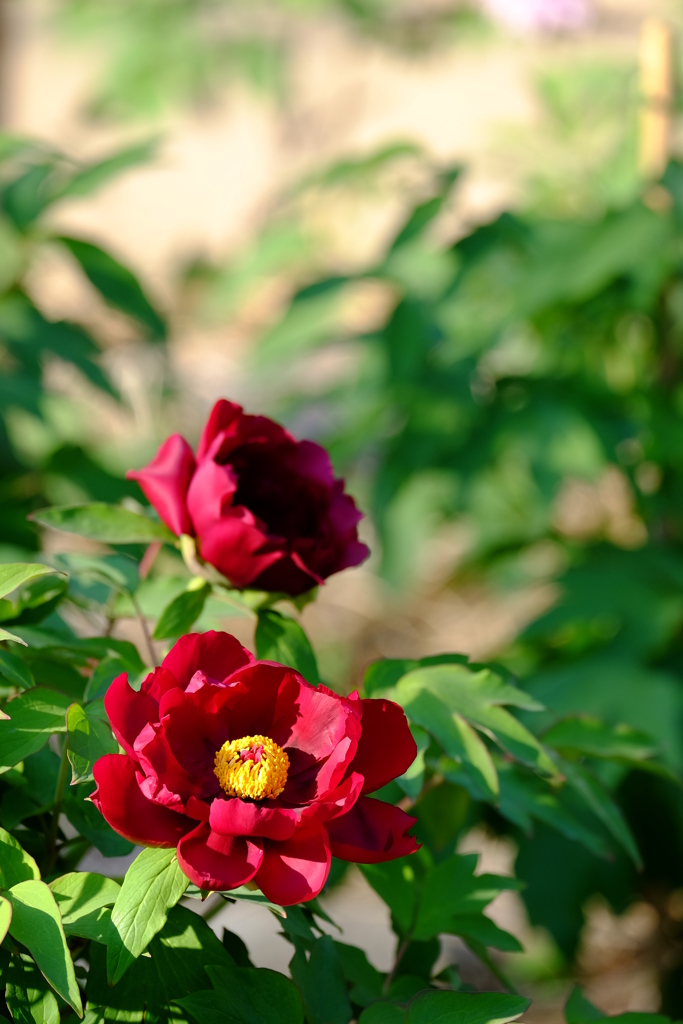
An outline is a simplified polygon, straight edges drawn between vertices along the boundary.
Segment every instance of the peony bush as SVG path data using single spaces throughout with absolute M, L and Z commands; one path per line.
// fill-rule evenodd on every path
M 520 888 L 514 877 L 480 872 L 477 854 L 462 852 L 460 841 L 475 825 L 531 832 L 538 821 L 609 859 L 620 849 L 638 865 L 638 848 L 611 791 L 624 765 L 662 772 L 652 743 L 638 732 L 581 716 L 553 718 L 499 666 L 472 664 L 461 653 L 377 661 L 337 692 L 321 680 L 317 660 L 298 613 L 330 575 L 359 564 L 369 552 L 357 536 L 360 514 L 322 447 L 295 439 L 275 422 L 222 400 L 214 408 L 195 452 L 178 433 L 166 440 L 149 467 L 131 472 L 152 506 L 92 504 L 48 508 L 32 516 L 35 524 L 97 541 L 97 554 L 65 550 L 42 562 L 0 564 L 0 974 L 4 1016 L 22 1024 L 104 1021 L 263 1024 L 502 1024 L 521 1018 L 530 1003 L 515 987 L 515 957 L 523 953 L 519 939 L 496 924 L 487 909 L 499 893 Z M 347 871 L 358 871 L 387 907 L 396 942 L 392 966 L 379 971 L 371 951 L 349 945 L 325 908 L 330 891 L 343 898 Z M 287 976 L 252 963 L 257 955 L 230 926 L 230 908 L 240 900 L 255 914 L 272 914 L 293 952 Z M 605 1016 L 576 989 L 567 1001 L 566 1020 L 576 1024 Z M 487 990 L 478 992 L 460 969 L 456 948 L 466 948 L 481 962 Z M 254 643 L 248 650 L 225 627 L 236 610 L 252 619 Z M 119 624 L 137 617 L 144 648 L 123 639 Z M 441 944 L 447 935 L 459 937 L 462 947 Z M 642 1013 L 643 1024 L 664 1019 Z

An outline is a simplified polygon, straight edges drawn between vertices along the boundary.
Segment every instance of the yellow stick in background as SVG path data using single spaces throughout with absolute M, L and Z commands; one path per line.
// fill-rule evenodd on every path
M 671 111 L 673 96 L 672 49 L 671 29 L 658 18 L 647 18 L 642 24 L 640 38 L 640 82 L 641 98 L 639 164 L 642 175 L 649 179 L 657 179 L 665 169 L 669 155 Z

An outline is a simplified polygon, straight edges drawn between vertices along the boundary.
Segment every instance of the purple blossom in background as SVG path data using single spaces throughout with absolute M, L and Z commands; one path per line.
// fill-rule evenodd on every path
M 587 23 L 589 16 L 589 0 L 482 0 L 484 9 L 489 16 L 512 31 L 520 34 L 579 30 Z

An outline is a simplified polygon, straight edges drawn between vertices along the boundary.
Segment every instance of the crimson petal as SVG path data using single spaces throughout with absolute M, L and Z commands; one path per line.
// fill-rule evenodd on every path
M 260 844 L 244 837 L 225 836 L 213 831 L 207 822 L 202 822 L 194 830 L 183 837 L 178 845 L 178 863 L 189 879 L 201 889 L 219 891 L 234 889 L 251 880 L 261 865 L 263 854 Z
M 130 686 L 125 673 L 115 678 L 108 688 L 104 698 L 105 709 L 114 735 L 119 743 L 127 753 L 137 761 L 137 756 L 134 750 L 134 743 L 140 733 L 149 722 L 158 719 L 158 702 L 147 693 L 134 691 Z
M 359 772 L 365 777 L 364 794 L 371 793 L 404 774 L 416 757 L 417 751 L 416 743 L 410 731 L 404 710 L 397 704 L 387 699 L 362 699 L 362 731 L 357 750 L 351 766 L 352 770 Z
M 331 858 L 329 842 L 324 827 L 317 830 L 296 833 L 294 837 L 284 842 L 276 843 L 264 839 L 263 862 L 254 880 L 266 897 L 273 902 L 282 906 L 286 906 L 312 899 L 319 894 L 328 876 Z
M 341 859 L 358 863 L 377 863 L 397 858 L 415 852 L 419 847 L 415 839 L 406 833 L 417 821 L 399 808 L 379 800 L 362 796 L 349 812 L 331 821 L 326 825 L 333 855 Z
M 174 434 L 163 443 L 151 463 L 141 470 L 129 471 L 126 475 L 128 479 L 136 480 L 147 498 L 157 511 L 161 519 L 175 535 L 193 534 L 192 525 L 186 508 L 186 494 L 196 466 L 193 452 L 186 440 L 180 434 Z
M 186 688 L 196 671 L 200 669 L 210 678 L 219 682 L 242 667 L 253 662 L 253 656 L 229 633 L 217 631 L 208 631 L 203 633 L 193 633 L 183 636 L 176 642 L 162 662 L 162 667 L 173 674 L 181 687 Z
M 250 803 L 238 798 L 216 798 L 211 804 L 209 820 L 212 830 L 224 835 L 252 835 L 261 836 L 276 840 L 287 840 L 293 835 L 297 824 L 297 815 L 292 809 L 275 806 L 267 806 L 263 804 Z
M 125 754 L 110 754 L 97 759 L 93 767 L 93 773 L 97 788 L 90 798 L 107 821 L 117 832 L 133 842 L 148 846 L 163 847 L 173 847 L 195 824 L 183 815 L 153 802 L 145 797 L 138 786 L 142 778 L 137 772 L 135 763 Z

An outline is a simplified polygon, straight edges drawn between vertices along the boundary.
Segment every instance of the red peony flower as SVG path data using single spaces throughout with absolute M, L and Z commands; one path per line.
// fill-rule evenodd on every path
M 335 479 L 327 452 L 312 441 L 297 442 L 285 429 L 266 417 L 246 415 L 240 406 L 220 399 L 214 406 L 201 438 L 196 458 L 186 440 L 176 433 L 167 439 L 147 468 L 126 474 L 137 482 L 166 525 L 176 534 L 189 534 L 197 538 L 199 555 L 223 574 L 236 588 L 248 587 L 297 595 L 320 583 L 331 574 L 364 561 L 369 549 L 358 540 L 357 525 L 362 516 L 340 479 Z
M 91 799 L 117 833 L 146 846 L 177 847 L 179 864 L 193 883 L 206 890 L 229 890 L 252 880 L 272 902 L 287 906 L 318 895 L 328 875 L 331 855 L 363 864 L 388 860 L 416 851 L 418 843 L 407 833 L 416 820 L 397 807 L 367 796 L 404 772 L 417 754 L 402 708 L 388 700 L 340 697 L 325 687 L 312 687 L 297 672 L 273 662 L 257 661 L 229 633 L 211 632 L 183 636 L 135 693 L 124 674 L 112 682 L 104 701 L 113 732 L 125 753 L 104 756 L 93 765 L 97 788 Z

